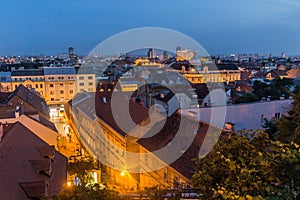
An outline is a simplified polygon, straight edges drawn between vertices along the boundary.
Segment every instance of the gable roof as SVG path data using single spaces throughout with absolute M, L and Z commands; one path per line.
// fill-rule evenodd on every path
M 10 129 L 6 130 L 5 137 L 0 142 L 0 180 L 6 184 L 0 184 L 0 199 L 28 199 L 28 197 L 37 197 L 36 194 L 40 198 L 44 196 L 44 194 L 51 196 L 57 195 L 62 190 L 63 186 L 66 182 L 67 170 L 67 158 L 55 150 L 53 158 L 45 158 L 38 149 L 50 147 L 49 145 L 20 123 L 18 122 L 13 124 Z M 51 167 L 51 171 L 50 175 L 41 172 L 48 169 L 43 167 L 46 162 L 47 166 Z M 39 160 L 46 160 L 33 166 L 30 160 L 35 160 L 39 163 Z M 47 190 L 43 190 L 43 186 L 46 181 L 48 184 Z M 38 169 L 42 171 L 37 171 Z
M 219 128 L 211 126 L 204 122 L 199 122 L 190 118 L 186 116 L 181 116 L 179 112 L 175 112 L 172 116 L 168 117 L 166 122 L 162 129 L 158 133 L 153 136 L 147 137 L 147 134 L 142 138 L 138 140 L 138 143 L 149 151 L 155 153 L 154 151 L 158 150 L 167 145 L 170 144 L 174 137 L 178 134 L 179 124 L 185 124 L 185 135 L 181 136 L 177 141 L 184 141 L 188 138 L 194 138 L 190 146 L 186 147 L 184 143 L 180 146 L 182 144 L 177 144 L 179 149 L 177 149 L 181 155 L 178 159 L 173 162 L 170 166 L 187 178 L 191 179 L 195 165 L 193 159 L 199 157 L 199 153 L 204 139 L 207 135 L 213 135 L 214 132 L 221 131 Z M 198 129 L 196 130 L 192 129 L 196 126 Z M 159 156 L 163 161 L 164 157 Z M 161 124 L 158 124 L 154 126 L 161 126 Z M 175 151 L 171 153 L 176 153 Z
M 36 93 L 35 92 L 30 90 L 21 84 L 21 85 L 18 86 L 16 90 L 10 93 L 4 93 L 0 92 L 0 96 L 2 96 L 0 103 L 0 110 L 4 110 L 3 111 L 0 115 L 0 116 L 4 115 L 4 117 L 9 117 L 14 116 L 15 106 L 18 106 L 22 107 L 22 111 L 25 112 L 29 112 L 36 111 L 40 114 L 45 118 L 49 118 L 49 109 L 44 99 Z M 8 112 L 8 107 L 10 108 L 11 112 Z

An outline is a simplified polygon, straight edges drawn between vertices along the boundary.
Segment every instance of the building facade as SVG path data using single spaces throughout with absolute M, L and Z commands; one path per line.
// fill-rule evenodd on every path
M 22 70 L 18 71 L 12 71 L 11 76 L 12 90 L 14 90 L 21 84 L 29 89 L 33 89 L 37 92 L 43 97 L 46 98 L 45 85 L 44 71 L 42 70 Z
M 46 67 L 39 69 L 15 70 L 11 72 L 0 72 L 0 92 L 11 92 L 15 90 L 20 84 L 31 90 L 33 90 L 41 95 L 46 101 L 48 105 L 57 104 L 64 104 L 72 98 L 76 94 L 84 91 L 91 92 L 95 92 L 96 88 L 96 78 L 92 68 L 84 67 Z
M 176 127 L 181 119 L 177 111 L 168 118 L 165 127 L 153 137 L 145 137 L 146 139 L 150 138 L 150 140 L 139 139 L 133 136 L 137 130 L 135 124 L 128 124 L 130 131 L 125 133 L 116 123 L 111 108 L 111 95 L 113 88 L 104 84 L 100 85 L 96 93 L 85 93 L 77 94 L 69 103 L 65 105 L 65 110 L 67 119 L 77 135 L 82 145 L 90 155 L 100 163 L 102 181 L 124 192 L 142 190 L 148 187 L 157 186 L 161 188 L 178 189 L 191 187 L 192 165 L 192 158 L 198 157 L 198 153 L 207 129 L 207 124 L 203 124 L 199 130 L 195 140 L 182 156 L 175 161 L 171 165 L 165 163 L 166 161 L 151 153 L 160 147 L 165 146 L 177 131 Z M 133 101 L 129 101 L 130 107 L 134 109 L 129 113 L 136 124 L 147 125 L 148 116 L 149 109 L 139 105 Z M 182 123 L 186 124 L 188 128 L 186 137 L 195 137 L 195 130 L 192 130 L 196 122 L 186 118 Z M 121 100 L 129 99 L 126 97 L 115 93 L 115 98 Z M 128 152 L 136 153 L 140 156 L 132 160 Z M 126 120 L 121 111 L 117 117 Z M 181 139 L 186 141 L 186 138 Z
M 96 90 L 96 77 L 92 68 L 88 67 L 77 67 L 75 68 L 76 72 L 76 93 L 80 93 L 84 91 L 89 92 L 95 92 Z
M 58 68 L 52 67 L 48 67 L 43 69 L 44 71 L 45 85 L 46 93 L 45 98 L 47 103 L 50 104 L 63 104 L 70 100 L 74 95 L 75 93 L 76 75 L 75 68 L 73 67 L 63 67 L 65 68 L 57 67 Z

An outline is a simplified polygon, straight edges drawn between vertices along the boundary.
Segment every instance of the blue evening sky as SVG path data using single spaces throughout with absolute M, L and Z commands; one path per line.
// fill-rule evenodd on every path
M 131 0 L 125 1 L 115 0 L 4 0 L 1 2 L 0 21 L 0 55 L 18 55 L 39 54 L 56 54 L 60 52 L 66 52 L 69 46 L 73 46 L 77 54 L 86 54 L 90 51 L 99 43 L 112 35 L 129 29 L 148 26 L 169 28 L 183 33 L 193 38 L 205 47 L 210 54 L 246 53 L 272 53 L 278 55 L 283 51 L 290 55 L 300 55 L 300 1 L 296 0 L 213 0 L 206 1 L 202 0 L 151 0 L 146 1 L 140 0 Z

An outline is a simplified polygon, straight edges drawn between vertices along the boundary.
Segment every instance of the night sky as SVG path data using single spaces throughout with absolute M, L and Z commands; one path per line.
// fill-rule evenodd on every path
M 284 52 L 288 55 L 300 55 L 300 1 L 296 0 L 212 0 L 208 1 L 194 0 L 174 0 L 170 1 L 160 0 L 143 1 L 139 0 L 122 1 L 98 0 L 15 0 L 11 1 L 3 0 L 1 4 L 0 19 L 0 55 L 5 55 L 54 54 L 67 51 L 68 46 L 73 46 L 77 54 L 87 54 L 102 41 L 111 36 L 120 32 L 135 28 L 146 27 L 160 27 L 172 29 L 183 33 L 191 37 L 201 44 L 210 54 L 250 53 L 273 54 L 278 55 Z

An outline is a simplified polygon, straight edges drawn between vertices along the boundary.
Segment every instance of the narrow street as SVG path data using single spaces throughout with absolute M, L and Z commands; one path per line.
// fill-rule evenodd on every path
M 54 123 L 59 134 L 58 143 L 59 152 L 60 152 L 64 155 L 70 159 L 71 156 L 78 156 L 80 149 L 80 145 L 71 127 L 67 124 L 66 123 L 64 119 L 64 115 L 60 113 L 58 117 L 52 117 L 51 120 Z

